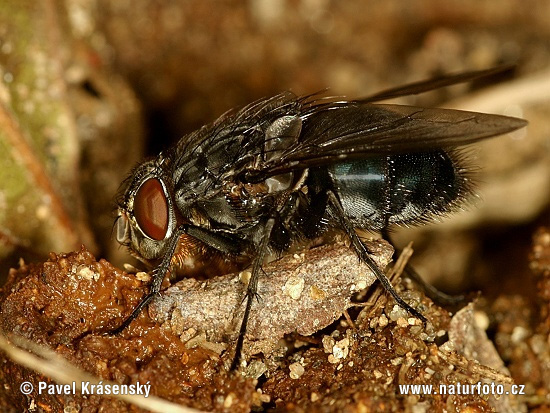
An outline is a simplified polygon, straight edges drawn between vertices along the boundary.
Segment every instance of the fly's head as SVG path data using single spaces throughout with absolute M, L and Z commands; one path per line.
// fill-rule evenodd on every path
M 164 166 L 164 160 L 161 156 L 153 160 L 146 162 L 135 169 L 119 199 L 118 206 L 118 217 L 116 223 L 116 229 L 117 241 L 131 250 L 138 259 L 146 262 L 155 260 L 161 257 L 169 240 L 175 231 L 176 227 L 176 217 L 172 195 L 171 181 Z

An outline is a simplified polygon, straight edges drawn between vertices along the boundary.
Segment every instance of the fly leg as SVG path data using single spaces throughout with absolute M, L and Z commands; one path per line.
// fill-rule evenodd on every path
M 439 304 L 451 306 L 460 304 L 466 300 L 466 295 L 449 295 L 439 290 L 424 280 L 408 262 L 405 268 L 406 275 L 422 288 L 428 297 Z M 384 239 L 392 245 L 397 255 L 401 254 L 402 250 L 396 247 L 390 237 L 387 227 L 381 230 L 381 234 Z
M 268 249 L 271 233 L 275 222 L 275 218 L 270 218 L 265 225 L 262 236 L 262 240 L 258 250 L 258 253 L 253 262 L 250 280 L 249 280 L 245 297 L 242 299 L 247 301 L 235 349 L 235 354 L 230 369 L 234 371 L 238 368 L 241 358 L 241 354 L 252 304 L 254 297 L 258 299 L 257 286 L 262 264 Z
M 174 236 L 172 236 L 167 247 L 167 251 L 164 255 L 160 265 L 153 270 L 152 275 L 152 281 L 149 292 L 134 309 L 132 312 L 124 321 L 120 326 L 108 332 L 109 335 L 116 335 L 126 329 L 133 320 L 138 317 L 141 312 L 159 292 L 164 278 L 170 267 L 172 258 L 176 251 L 180 237 L 187 232 L 187 225 L 182 225 L 176 229 Z
M 198 227 L 190 225 L 182 225 L 177 228 L 175 233 L 171 238 L 166 248 L 166 252 L 159 266 L 154 269 L 152 273 L 152 281 L 149 292 L 134 309 L 121 325 L 108 333 L 110 335 L 115 335 L 123 331 L 140 313 L 160 291 L 163 280 L 170 267 L 172 259 L 177 249 L 180 237 L 184 234 L 188 234 L 214 248 L 227 254 L 232 254 L 238 252 L 237 245 L 234 241 L 222 235 L 210 232 Z
M 411 306 L 401 298 L 388 279 L 384 272 L 380 270 L 376 264 L 369 255 L 369 253 L 357 234 L 352 224 L 346 215 L 338 198 L 332 191 L 328 191 L 328 198 L 330 211 L 339 222 L 342 228 L 350 239 L 351 244 L 361 260 L 368 265 L 387 292 L 390 293 L 399 306 L 405 309 L 412 315 L 422 321 L 424 325 L 427 323 L 427 319 L 418 311 Z

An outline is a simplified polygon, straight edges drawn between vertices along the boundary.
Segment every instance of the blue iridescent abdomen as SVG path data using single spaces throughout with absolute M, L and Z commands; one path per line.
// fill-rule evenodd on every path
M 355 161 L 350 161 L 334 165 L 329 168 L 329 173 L 335 186 L 344 210 L 353 223 L 359 227 L 378 230 L 393 224 L 402 225 L 413 225 L 436 215 L 441 215 L 451 210 L 462 198 L 468 184 L 467 174 L 457 166 L 452 154 L 441 151 L 435 151 L 398 155 L 379 156 Z

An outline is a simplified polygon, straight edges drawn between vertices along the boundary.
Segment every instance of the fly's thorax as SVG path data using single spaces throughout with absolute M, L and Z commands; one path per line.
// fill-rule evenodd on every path
M 117 239 L 121 244 L 126 245 L 142 260 L 150 260 L 159 258 L 162 254 L 168 241 L 176 229 L 176 213 L 172 195 L 173 191 L 170 185 L 170 180 L 163 164 L 163 159 L 160 157 L 154 160 L 149 161 L 139 166 L 133 173 L 129 184 L 124 193 L 118 209 L 117 232 Z

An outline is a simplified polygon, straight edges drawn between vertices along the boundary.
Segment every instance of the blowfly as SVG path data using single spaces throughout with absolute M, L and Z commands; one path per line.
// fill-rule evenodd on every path
M 177 272 L 187 276 L 213 276 L 250 268 L 252 274 L 247 288 L 245 313 L 236 347 L 234 366 L 238 363 L 249 314 L 262 266 L 269 255 L 283 253 L 298 243 L 315 239 L 328 231 L 339 231 L 345 235 L 359 258 L 371 268 L 387 292 L 409 313 L 425 322 L 425 317 L 403 300 L 370 256 L 356 229 L 386 233 L 391 226 L 420 224 L 453 211 L 472 193 L 470 176 L 458 147 L 524 127 L 527 121 L 511 117 L 446 109 L 375 103 L 393 97 L 414 94 L 498 72 L 494 69 L 449 76 L 403 86 L 359 100 L 342 100 L 314 95 L 300 97 L 288 92 L 257 101 L 241 109 L 224 115 L 214 122 L 182 138 L 173 148 L 138 166 L 124 184 L 119 201 L 117 228 L 117 239 L 139 258 L 153 268 L 150 290 L 122 325 L 111 333 L 121 332 L 159 292 L 167 272 Z

